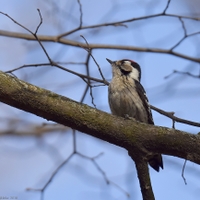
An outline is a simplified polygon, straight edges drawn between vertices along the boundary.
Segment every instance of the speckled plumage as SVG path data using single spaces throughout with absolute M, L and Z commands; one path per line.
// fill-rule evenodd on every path
M 109 86 L 109 103 L 111 111 L 114 115 L 118 115 L 119 116 L 124 117 L 127 115 L 130 117 L 132 117 L 141 122 L 153 124 L 153 122 L 151 114 L 148 110 L 148 102 L 145 96 L 144 96 L 145 100 L 144 102 L 142 101 L 140 97 L 136 91 L 136 83 L 138 88 L 139 87 L 141 88 L 139 89 L 143 89 L 139 82 L 135 82 L 132 78 L 124 76 L 120 76 L 116 77 L 113 77 L 113 78 Z M 141 95 L 144 95 L 142 92 Z
M 108 59 L 107 60 L 112 66 L 112 71 L 113 77 L 109 85 L 108 91 L 109 97 L 108 95 L 109 103 L 112 114 L 123 117 L 129 116 L 134 118 L 138 121 L 149 124 L 154 124 L 151 111 L 145 91 L 143 87 L 140 83 L 141 75 L 141 70 L 139 65 L 133 61 L 127 59 L 116 61 L 112 61 Z M 163 168 L 162 156 L 159 154 L 155 154 L 149 160 L 149 164 L 157 171 L 159 171 L 159 167 Z

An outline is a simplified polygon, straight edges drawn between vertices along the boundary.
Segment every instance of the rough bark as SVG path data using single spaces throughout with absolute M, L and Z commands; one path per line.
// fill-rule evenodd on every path
M 95 137 L 124 148 L 130 151 L 134 151 L 141 152 L 141 155 L 145 155 L 147 156 L 152 152 L 175 156 L 189 160 L 198 164 L 200 164 L 200 136 L 198 135 L 190 134 L 182 131 L 140 123 L 133 120 L 117 117 L 93 108 L 84 104 L 81 104 L 70 99 L 51 92 L 20 80 L 7 74 L 0 72 L 0 101 L 9 105 L 34 114 L 44 118 L 67 126 Z

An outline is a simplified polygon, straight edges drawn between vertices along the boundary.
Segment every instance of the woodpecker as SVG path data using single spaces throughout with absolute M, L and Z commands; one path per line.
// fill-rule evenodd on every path
M 140 82 L 141 78 L 141 69 L 138 63 L 128 59 L 125 59 L 116 61 L 112 61 L 107 58 L 105 59 L 111 64 L 112 68 L 112 76 L 113 76 L 108 88 L 108 96 L 109 104 L 112 114 L 123 117 L 127 117 L 128 116 L 134 118 L 138 121 L 149 124 L 154 124 L 154 123 L 150 107 L 146 93 L 143 87 Z M 161 167 L 163 170 L 163 163 L 161 154 L 153 154 L 148 161 L 149 165 L 158 172 Z

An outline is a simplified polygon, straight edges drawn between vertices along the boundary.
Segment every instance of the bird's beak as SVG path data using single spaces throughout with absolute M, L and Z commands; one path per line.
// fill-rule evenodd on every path
M 107 58 L 105 59 L 111 64 L 115 63 L 113 62 L 115 61 L 112 61 Z

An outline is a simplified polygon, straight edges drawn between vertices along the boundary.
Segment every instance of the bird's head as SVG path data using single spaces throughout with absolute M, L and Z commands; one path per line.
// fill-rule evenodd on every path
M 131 60 L 127 59 L 120 60 L 116 61 L 111 61 L 110 59 L 106 58 L 107 61 L 112 65 L 113 73 L 113 77 L 117 75 L 128 76 L 131 78 L 140 82 L 141 76 L 141 69 L 139 65 L 135 62 Z

